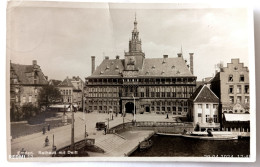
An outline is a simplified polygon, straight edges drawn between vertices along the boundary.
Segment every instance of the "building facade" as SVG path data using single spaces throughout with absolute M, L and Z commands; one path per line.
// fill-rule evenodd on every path
M 72 78 L 67 77 L 66 79 L 65 79 L 57 86 L 61 93 L 62 97 L 62 102 L 66 104 L 73 103 L 78 105 L 78 108 L 82 108 L 83 93 L 84 83 L 81 78 L 73 76 Z
M 106 112 L 110 111 L 120 113 L 133 113 L 135 111 L 139 113 L 155 113 L 162 114 L 167 113 L 177 115 L 187 115 L 188 111 L 188 100 L 195 90 L 196 84 L 196 78 L 193 74 L 193 53 L 190 53 L 190 67 L 184 59 L 182 53 L 179 53 L 177 57 L 171 58 L 164 54 L 162 58 L 145 58 L 145 54 L 142 50 L 142 45 L 137 28 L 137 22 L 135 19 L 131 39 L 129 42 L 129 51 L 125 52 L 124 59 L 120 59 L 117 55 L 115 59 L 105 58 L 101 64 L 95 69 L 94 65 L 95 61 L 95 57 L 91 56 L 92 62 L 92 74 L 86 78 L 86 95 L 86 106 L 89 111 Z
M 205 84 L 198 87 L 190 99 L 190 103 L 189 104 L 191 105 L 189 113 L 189 117 L 191 121 L 195 124 L 199 125 L 200 128 L 213 128 L 218 129 L 220 128 L 219 119 L 219 98 L 208 88 L 207 84 Z
M 43 73 L 39 65 L 37 65 L 37 61 L 33 59 L 32 65 L 25 65 L 10 63 L 10 90 L 11 106 L 14 105 L 21 106 L 27 103 L 31 103 L 36 106 L 38 105 L 37 101 L 38 99 L 38 95 L 39 91 L 42 87 L 43 86 L 48 84 L 48 82 L 47 78 Z
M 223 118 L 225 113 L 234 114 L 249 114 L 250 112 L 250 108 L 249 101 L 250 103 L 249 81 L 249 72 L 248 68 L 243 65 L 243 63 L 239 63 L 239 59 L 233 59 L 230 61 L 232 62 L 227 64 L 227 67 L 222 67 L 220 70 L 212 80 L 211 83 L 211 88 L 216 95 L 220 98 L 220 113 L 222 121 L 221 121 L 223 125 L 222 126 L 222 127 L 226 126 L 223 123 Z

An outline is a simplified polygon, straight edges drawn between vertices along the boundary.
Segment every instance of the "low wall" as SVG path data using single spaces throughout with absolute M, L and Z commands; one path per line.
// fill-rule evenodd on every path
M 183 132 L 184 130 L 189 131 L 193 131 L 194 129 L 194 127 L 192 123 L 184 123 L 166 122 L 159 122 L 146 121 L 142 122 L 133 122 L 121 124 L 110 129 L 109 129 L 107 133 L 121 133 L 125 131 L 132 130 L 151 130 L 155 132 L 156 133 L 169 133 L 178 134 Z

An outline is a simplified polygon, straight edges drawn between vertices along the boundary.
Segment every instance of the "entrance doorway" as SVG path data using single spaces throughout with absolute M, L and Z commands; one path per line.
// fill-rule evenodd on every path
M 129 102 L 125 104 L 126 111 L 124 112 L 128 113 L 132 113 L 133 115 L 134 111 L 134 104 L 133 102 Z M 135 111 L 136 114 L 136 110 Z M 136 106 L 135 108 L 136 109 Z
M 146 112 L 150 112 L 150 107 L 148 105 L 145 109 Z

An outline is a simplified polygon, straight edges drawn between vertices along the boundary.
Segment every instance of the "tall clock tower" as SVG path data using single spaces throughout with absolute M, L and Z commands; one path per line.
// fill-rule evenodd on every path
M 125 52 L 125 70 L 128 71 L 137 71 L 140 69 L 142 69 L 143 62 L 145 57 L 145 55 L 142 51 L 142 48 L 141 39 L 139 39 L 139 33 L 137 29 L 137 22 L 136 17 L 135 15 L 134 28 L 132 32 L 132 37 L 130 41 L 129 42 L 129 51 L 127 52 Z

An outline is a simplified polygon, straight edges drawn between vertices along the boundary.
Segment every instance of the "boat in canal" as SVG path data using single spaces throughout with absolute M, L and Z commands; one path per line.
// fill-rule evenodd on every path
M 151 146 L 152 148 L 152 144 L 153 144 L 152 140 L 144 140 L 146 141 L 142 141 L 139 146 L 139 150 L 142 151 L 149 149 Z
M 236 140 L 238 139 L 238 135 L 231 133 L 233 132 L 223 131 L 202 131 L 204 132 L 198 131 L 193 131 L 195 132 L 190 132 L 182 135 L 183 137 L 190 138 L 206 140 Z

